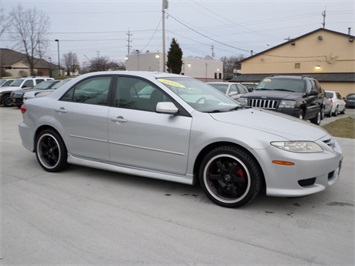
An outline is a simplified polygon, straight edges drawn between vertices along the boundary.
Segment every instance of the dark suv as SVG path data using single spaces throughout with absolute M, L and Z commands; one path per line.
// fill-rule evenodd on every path
M 245 106 L 262 108 L 272 110 L 283 113 L 306 120 L 309 120 L 313 123 L 319 125 L 322 118 L 323 106 L 323 100 L 324 96 L 322 93 L 321 87 L 318 81 L 314 78 L 303 76 L 272 76 L 264 79 L 260 82 L 253 92 L 242 95 L 239 99 L 239 103 Z

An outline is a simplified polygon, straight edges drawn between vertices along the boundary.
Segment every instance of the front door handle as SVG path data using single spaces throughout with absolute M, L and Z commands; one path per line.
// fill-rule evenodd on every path
M 125 119 L 123 118 L 125 117 L 119 116 L 115 118 L 111 118 L 111 121 L 117 123 L 125 123 L 128 121 Z
M 54 110 L 58 113 L 67 113 L 67 112 L 64 107 L 61 107 L 61 108 Z

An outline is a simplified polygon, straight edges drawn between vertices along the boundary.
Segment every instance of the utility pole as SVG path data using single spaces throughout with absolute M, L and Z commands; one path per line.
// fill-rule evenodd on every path
M 166 59 L 165 42 L 165 9 L 169 8 L 168 7 L 168 0 L 162 0 L 162 44 L 163 62 L 163 72 L 167 71 L 166 70 Z
M 126 34 L 128 37 L 127 42 L 128 42 L 127 46 L 128 50 L 127 51 L 127 55 L 131 54 L 130 53 L 131 45 L 130 44 L 132 41 L 130 37 L 132 36 L 132 32 L 131 34 L 129 30 Z
M 323 19 L 323 23 L 322 24 L 324 29 L 325 27 L 325 21 L 326 15 L 326 11 L 325 9 L 322 13 Z
M 211 48 L 212 52 L 212 56 L 214 59 L 215 55 L 214 50 L 214 46 L 212 44 Z

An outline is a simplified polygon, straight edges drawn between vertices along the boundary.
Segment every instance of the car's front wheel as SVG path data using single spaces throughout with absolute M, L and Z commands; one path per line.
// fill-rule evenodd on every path
M 39 134 L 37 138 L 36 145 L 36 156 L 39 163 L 44 170 L 51 172 L 57 172 L 63 170 L 68 166 L 67 159 L 67 150 L 64 143 L 62 139 L 57 132 L 51 129 L 46 129 Z
M 214 149 L 206 155 L 201 164 L 199 171 L 199 178 L 200 184 L 209 199 L 220 206 L 233 208 L 243 206 L 252 200 L 257 196 L 261 189 L 263 177 L 262 172 L 256 160 L 246 151 L 240 148 L 232 146 L 223 146 Z
M 5 95 L 4 94 L 3 99 L 2 105 L 5 107 L 10 107 L 14 104 L 12 104 L 12 99 L 11 101 L 10 95 Z

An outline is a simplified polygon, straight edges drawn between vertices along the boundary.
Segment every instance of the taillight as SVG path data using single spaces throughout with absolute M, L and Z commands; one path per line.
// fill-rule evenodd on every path
M 328 100 L 330 101 L 328 102 L 333 103 L 333 100 L 331 99 Z
M 23 105 L 21 105 L 20 109 L 21 113 L 23 113 L 24 114 L 27 110 L 25 106 Z

